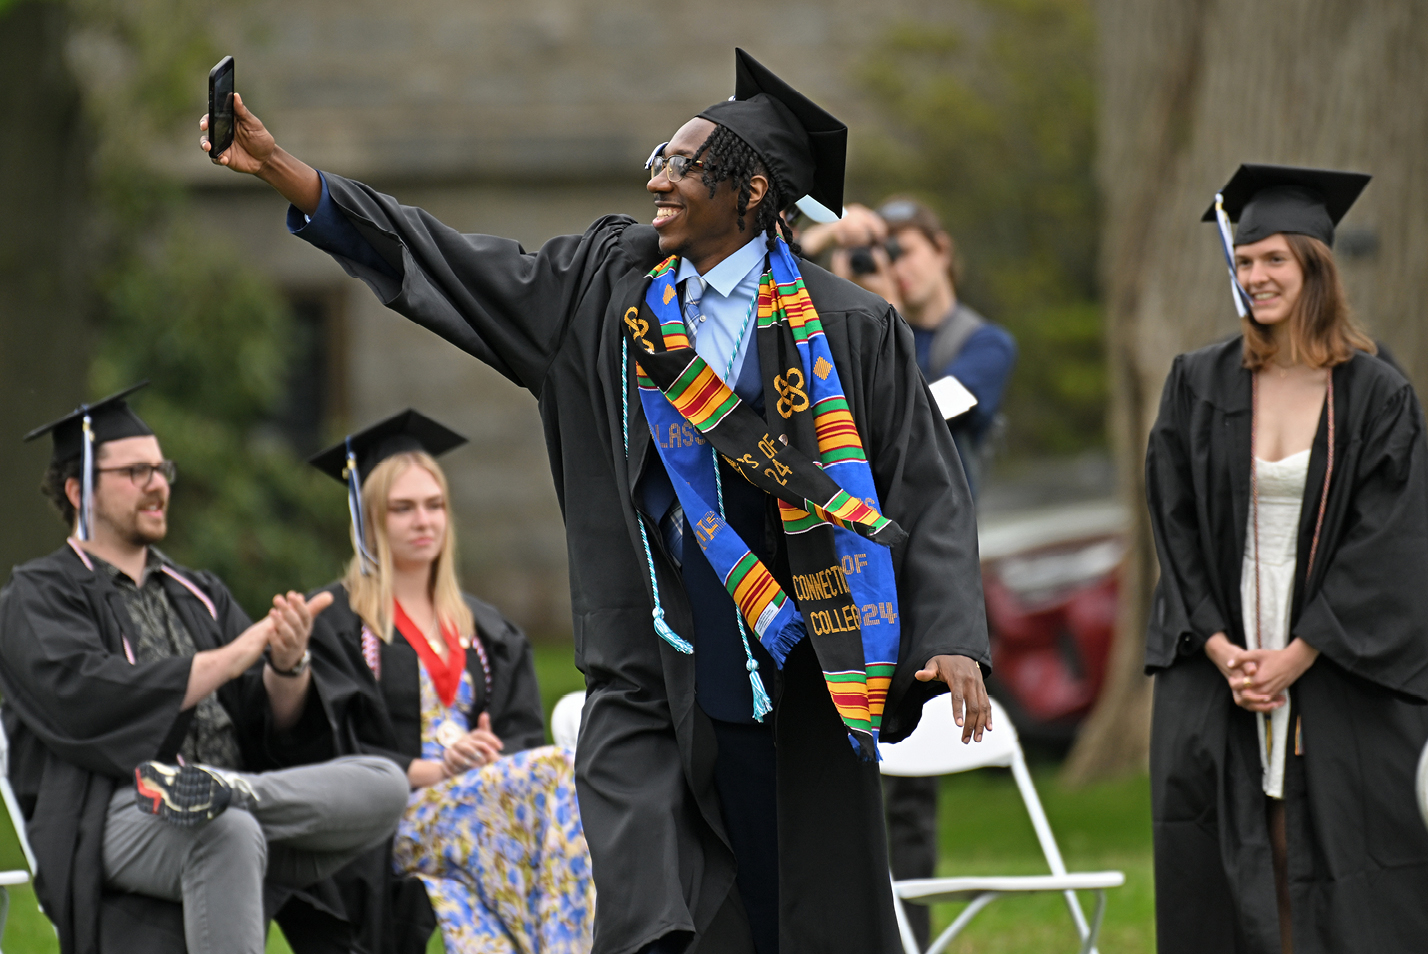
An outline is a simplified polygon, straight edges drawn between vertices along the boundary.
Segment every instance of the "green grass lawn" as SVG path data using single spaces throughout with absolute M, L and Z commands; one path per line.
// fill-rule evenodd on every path
M 1111 891 L 1099 950 L 1108 954 L 1151 954 L 1155 951 L 1148 780 L 1144 776 L 1072 791 L 1057 785 L 1053 763 L 1032 766 L 1037 788 L 1069 869 L 1125 871 L 1126 886 Z M 941 875 L 1042 874 L 1048 870 L 1009 771 L 982 770 L 944 779 L 941 795 Z M 1077 950 L 1075 930 L 1060 894 L 1001 898 L 981 913 L 949 950 L 958 954 L 1018 954 Z M 3 938 L 3 949 L 11 954 L 51 954 L 58 950 L 53 931 L 39 910 L 31 889 L 11 889 L 10 917 Z M 583 678 L 573 667 L 570 646 L 537 646 L 536 663 L 547 715 L 563 693 L 583 688 Z M 933 908 L 934 933 L 950 922 L 961 906 L 947 905 Z M 269 938 L 268 954 L 291 954 L 276 928 Z M 1081 896 L 1088 917 L 1094 904 L 1092 895 Z M 434 937 L 429 954 L 441 954 L 440 941 Z

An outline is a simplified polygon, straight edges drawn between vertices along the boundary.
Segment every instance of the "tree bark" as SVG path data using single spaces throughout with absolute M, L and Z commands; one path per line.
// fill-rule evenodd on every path
M 1063 770 L 1066 781 L 1079 783 L 1145 767 L 1149 749 L 1151 686 L 1141 667 L 1145 621 L 1158 570 L 1144 505 L 1143 459 L 1165 375 L 1174 355 L 1239 332 L 1214 228 L 1198 221 L 1217 189 L 1246 161 L 1347 169 L 1372 173 L 1374 180 L 1340 225 L 1336 253 L 1348 294 L 1360 318 L 1419 386 L 1428 378 L 1428 334 L 1418 314 L 1428 293 L 1428 273 L 1419 260 L 1428 238 L 1428 116 L 1421 103 L 1428 82 L 1428 6 L 1416 0 L 1304 0 L 1289 7 L 1265 0 L 1098 0 L 1100 101 L 1098 175 L 1104 197 L 1102 269 L 1112 396 L 1110 424 L 1124 499 L 1133 517 L 1115 644 L 1105 687 Z
M 0 153 L 0 359 L 0 501 L 0 579 L 8 578 L 9 566 L 45 553 L 63 539 L 64 527 L 36 491 L 51 449 L 48 440 L 20 445 L 22 433 L 69 410 L 84 398 L 88 358 L 86 320 L 91 284 L 85 245 L 87 157 L 80 91 L 64 59 L 69 17 L 64 3 L 24 0 L 0 6 Z

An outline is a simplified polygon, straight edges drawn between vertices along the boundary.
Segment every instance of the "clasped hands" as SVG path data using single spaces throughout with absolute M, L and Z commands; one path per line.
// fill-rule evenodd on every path
M 408 768 L 408 779 L 413 790 L 433 785 L 472 769 L 483 767 L 499 758 L 504 744 L 492 730 L 489 714 L 483 711 L 478 717 L 476 728 L 470 731 L 445 748 L 442 761 L 422 759 L 413 759 Z
M 1249 650 L 1234 644 L 1222 632 L 1212 635 L 1205 645 L 1205 652 L 1226 679 L 1236 705 L 1253 712 L 1268 713 L 1280 708 L 1288 702 L 1287 690 L 1316 660 L 1320 652 L 1298 638 L 1294 638 L 1283 650 Z

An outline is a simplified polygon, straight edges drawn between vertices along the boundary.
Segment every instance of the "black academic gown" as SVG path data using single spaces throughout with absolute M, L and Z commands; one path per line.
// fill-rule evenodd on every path
M 37 859 L 36 893 L 58 932 L 62 954 L 113 954 L 118 951 L 184 950 L 180 906 L 138 896 L 107 894 L 102 886 L 102 842 L 108 803 L 117 786 L 132 783 L 135 766 L 148 759 L 173 760 L 192 720 L 195 710 L 180 711 L 190 675 L 191 657 L 130 664 L 120 634 L 137 632 L 107 572 L 89 569 L 68 544 L 50 555 L 16 567 L 0 596 L 0 689 L 10 757 L 9 773 Z M 245 770 L 256 771 L 329 758 L 333 748 L 313 692 L 300 724 L 291 733 L 275 734 L 260 664 L 218 689 L 218 697 L 236 727 Z M 160 580 L 200 652 L 221 647 L 242 633 L 251 622 L 214 574 L 174 567 L 207 596 L 214 612 L 184 586 L 165 575 Z
M 461 234 L 358 183 L 328 174 L 331 198 L 400 278 L 336 254 L 344 269 L 367 282 L 384 303 L 489 364 L 537 397 L 568 542 L 576 662 L 587 678 L 587 695 L 576 762 L 577 789 L 597 887 L 596 954 L 627 954 L 668 933 L 695 935 L 700 954 L 750 951 L 749 937 L 713 780 L 715 744 L 711 723 L 695 703 L 694 660 L 658 639 L 651 620 L 652 598 L 637 521 L 646 526 L 667 622 L 692 640 L 693 625 L 679 570 L 636 489 L 647 468 L 660 466 L 630 373 L 621 380 L 621 313 L 637 301 L 647 272 L 660 260 L 655 230 L 623 216 L 602 217 L 583 234 L 554 238 L 533 254 L 506 238 Z M 803 277 L 820 316 L 887 515 L 909 533 L 908 541 L 892 552 L 903 624 L 901 651 L 881 732 L 885 740 L 901 739 L 915 727 L 923 701 L 946 687 L 914 681 L 913 673 L 935 654 L 962 654 L 990 666 L 972 508 L 950 433 L 936 413 L 916 361 L 911 331 L 885 301 L 806 262 Z M 856 759 L 806 640 L 776 680 L 773 722 L 778 752 L 781 951 L 899 951 L 891 900 L 877 765 Z M 629 404 L 629 452 L 622 437 L 622 408 Z
M 334 603 L 317 618 L 310 643 L 313 670 L 341 755 L 380 755 L 391 759 L 405 769 L 421 754 L 420 657 L 400 634 L 379 646 L 380 680 L 362 656 L 362 620 L 351 608 L 344 585 L 335 583 L 323 589 L 334 596 Z M 506 755 L 545 744 L 543 713 L 531 647 L 521 630 L 490 604 L 465 594 L 490 668 L 491 690 L 488 698 L 481 656 L 473 646 L 465 654 L 474 693 L 468 728 L 474 729 L 482 711 L 490 715 L 492 730 L 503 742 Z M 437 923 L 420 880 L 396 878 L 392 873 L 390 841 L 339 872 L 335 879 L 344 901 L 347 917 L 356 929 L 355 950 L 371 954 L 421 954 Z M 306 954 L 296 944 L 295 954 Z
M 1302 756 L 1287 756 L 1285 809 L 1295 954 L 1359 951 L 1421 951 L 1428 943 L 1428 835 L 1415 804 L 1414 773 L 1428 733 L 1428 463 L 1423 414 L 1410 384 L 1386 362 L 1360 352 L 1333 371 L 1336 423 L 1334 472 L 1311 580 L 1304 578 L 1327 467 L 1327 414 L 1322 415 L 1311 454 L 1298 538 L 1298 562 L 1290 632 L 1322 653 L 1289 691 L 1301 727 Z M 1156 676 L 1151 761 L 1159 947 L 1163 954 L 1215 951 L 1267 954 L 1280 951 L 1278 916 L 1254 715 L 1234 705 L 1227 683 L 1202 650 L 1215 631 L 1244 646 L 1240 585 L 1250 494 L 1251 376 L 1241 365 L 1241 338 L 1176 358 L 1150 438 L 1146 469 L 1147 497 L 1161 569 L 1149 622 L 1146 667 Z

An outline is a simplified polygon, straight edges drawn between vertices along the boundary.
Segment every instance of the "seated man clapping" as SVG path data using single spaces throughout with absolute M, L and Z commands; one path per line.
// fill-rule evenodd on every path
M 269 615 L 253 625 L 217 577 L 177 566 L 153 547 L 167 533 L 166 512 L 176 467 L 163 458 L 158 440 L 123 400 L 132 388 L 31 433 L 52 435 L 55 449 L 43 485 L 74 533 L 58 551 L 18 567 L 0 595 L 0 677 L 4 724 L 11 741 L 11 777 L 37 858 L 37 892 L 66 952 L 100 950 L 105 899 L 125 893 L 181 903 L 187 951 L 261 954 L 265 945 L 264 887 L 301 889 L 322 880 L 393 831 L 408 794 L 404 773 L 390 760 L 374 757 L 332 759 L 333 741 L 308 671 L 307 642 L 314 618 L 331 600 L 277 595 Z

